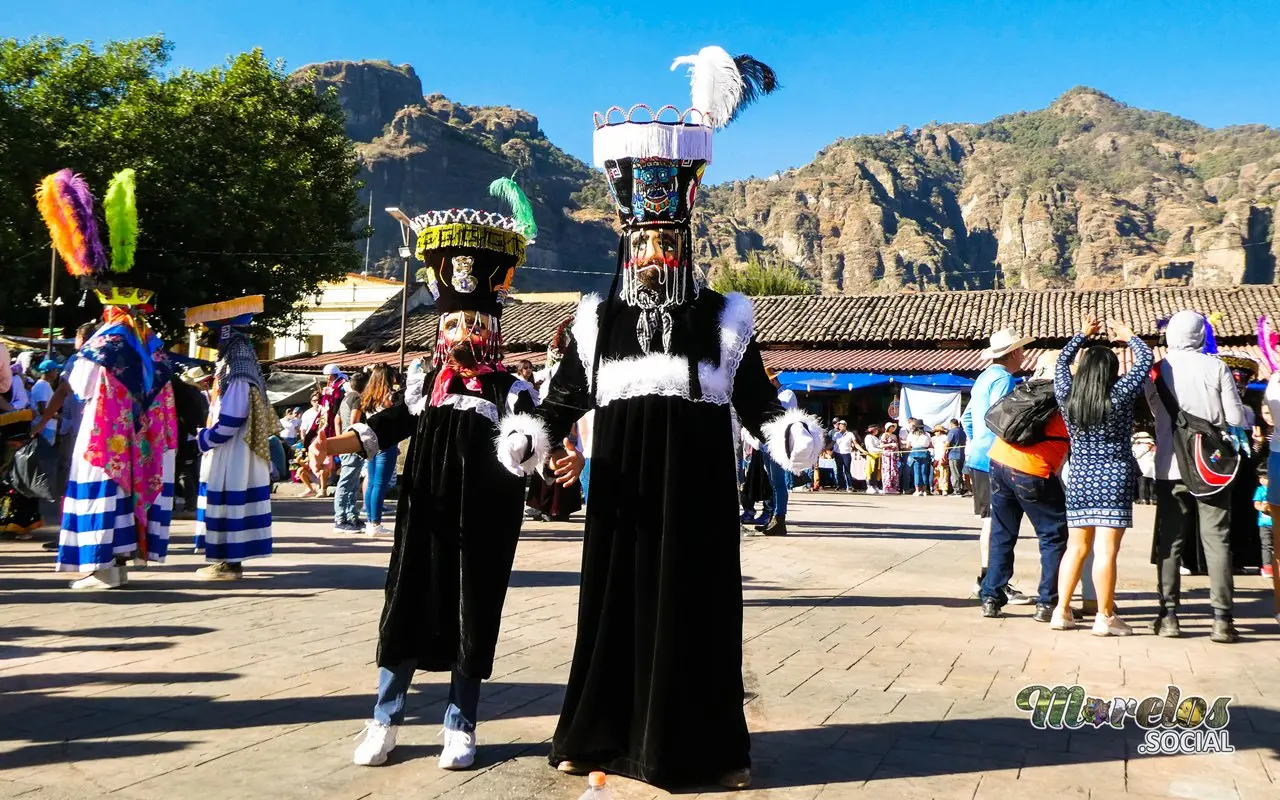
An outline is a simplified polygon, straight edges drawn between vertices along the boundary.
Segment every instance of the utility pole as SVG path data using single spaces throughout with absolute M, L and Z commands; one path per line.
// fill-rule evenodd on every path
M 54 329 L 55 321 L 55 301 L 57 270 L 57 253 L 56 249 L 51 243 L 51 257 L 50 290 L 48 300 L 49 307 L 48 322 L 48 336 L 46 358 L 52 358 L 53 352 Z
M 372 234 L 371 229 L 369 235 L 366 239 L 366 250 L 362 274 L 367 276 L 368 272 Z M 368 210 L 367 228 L 372 228 L 373 191 L 370 187 L 370 194 Z
M 402 236 L 402 244 L 399 248 L 398 253 L 402 260 L 402 302 L 400 328 L 399 362 L 400 373 L 404 375 L 406 355 L 406 335 L 409 295 L 410 281 L 410 259 L 412 252 L 409 242 L 410 220 L 398 207 L 387 207 L 385 211 L 399 222 Z

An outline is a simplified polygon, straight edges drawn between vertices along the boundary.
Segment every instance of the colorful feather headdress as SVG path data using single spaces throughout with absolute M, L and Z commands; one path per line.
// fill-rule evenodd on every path
M 1280 371 L 1280 335 L 1272 326 L 1267 316 L 1259 317 L 1257 336 L 1259 348 L 1265 362 L 1272 373 Z
M 49 230 L 55 250 L 62 258 L 69 273 L 76 277 L 101 277 L 108 267 L 107 257 L 100 238 L 94 214 L 94 197 L 84 179 L 69 169 L 63 169 L 44 178 L 36 189 L 37 206 Z

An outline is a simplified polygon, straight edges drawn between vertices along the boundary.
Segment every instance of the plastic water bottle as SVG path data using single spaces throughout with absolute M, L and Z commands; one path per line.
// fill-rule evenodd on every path
M 580 796 L 579 800 L 614 800 L 614 796 L 606 786 L 606 776 L 604 772 L 596 771 L 589 774 L 588 780 L 589 786 L 585 793 Z

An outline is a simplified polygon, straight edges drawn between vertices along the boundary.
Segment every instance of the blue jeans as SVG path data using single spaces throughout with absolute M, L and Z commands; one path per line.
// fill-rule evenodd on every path
M 775 461 L 766 451 L 762 451 L 760 456 L 764 457 L 773 497 L 773 514 L 785 518 L 787 512 L 788 498 L 790 487 L 790 473 Z
M 1067 527 L 1064 489 L 1058 477 L 1043 478 L 1023 473 L 993 461 L 990 466 L 991 500 L 991 526 L 988 570 L 982 582 L 980 596 L 984 599 L 993 598 L 1002 607 L 1006 599 L 1002 590 L 1012 578 L 1014 566 L 1014 550 L 1023 516 L 1027 516 L 1038 538 L 1041 564 L 1037 604 L 1056 605 L 1059 567 L 1067 544 Z
M 382 725 L 403 725 L 407 697 L 417 662 L 411 659 L 402 662 L 393 669 L 379 668 L 379 683 L 373 718 Z M 448 707 L 445 714 L 444 723 L 446 728 L 470 732 L 475 731 L 481 679 L 467 677 L 454 668 L 452 673 Z
M 398 456 L 398 446 L 393 446 L 377 453 L 368 463 L 368 474 L 364 496 L 364 507 L 368 522 L 378 524 L 382 522 L 386 492 L 395 473 L 395 467 Z
M 360 486 L 361 472 L 365 459 L 357 454 L 345 454 L 340 457 L 341 469 L 338 481 L 335 488 L 334 505 L 334 525 L 358 525 L 360 521 L 359 505 L 360 501 Z
M 584 458 L 584 465 L 579 477 L 579 481 L 581 485 L 583 496 L 583 501 L 585 505 L 588 501 L 588 495 L 590 476 L 591 458 Z
M 842 490 L 852 488 L 852 482 L 850 470 L 852 453 L 834 453 L 835 469 L 836 476 L 835 480 L 837 489 Z
M 913 453 L 908 457 L 912 470 L 914 484 L 917 491 L 930 492 L 932 483 L 931 477 L 932 467 L 931 459 L 927 453 L 917 454 Z

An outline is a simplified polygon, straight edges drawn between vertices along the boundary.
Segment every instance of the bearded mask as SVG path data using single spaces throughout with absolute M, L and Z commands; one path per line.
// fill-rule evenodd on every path
M 445 313 L 440 316 L 435 358 L 438 364 L 449 364 L 468 370 L 499 361 L 501 357 L 501 338 L 496 317 L 483 312 L 468 310 Z

